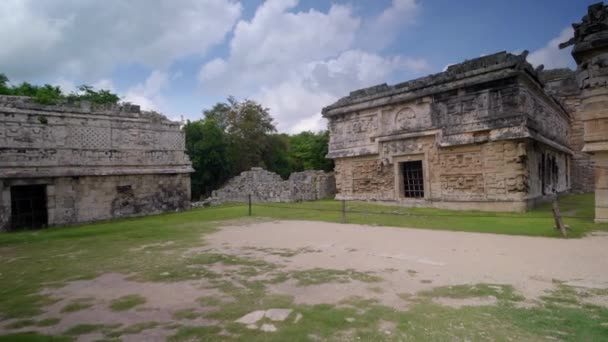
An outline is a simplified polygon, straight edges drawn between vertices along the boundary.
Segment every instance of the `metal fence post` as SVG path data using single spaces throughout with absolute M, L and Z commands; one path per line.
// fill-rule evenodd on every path
M 251 194 L 248 194 L 248 216 L 252 216 L 252 201 Z
M 346 223 L 346 203 L 344 199 L 342 199 L 342 223 Z

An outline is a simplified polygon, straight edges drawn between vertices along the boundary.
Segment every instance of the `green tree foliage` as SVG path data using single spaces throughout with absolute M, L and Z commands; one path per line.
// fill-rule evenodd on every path
M 243 171 L 257 166 L 266 167 L 263 156 L 270 143 L 268 135 L 276 131 L 273 121 L 268 109 L 252 100 L 237 101 L 234 97 L 229 97 L 227 103 L 218 103 L 212 109 L 203 112 L 206 119 L 214 120 L 223 129 L 229 138 L 229 155 L 231 163 L 231 175 L 235 175 Z
M 290 152 L 289 150 L 290 162 L 292 171 L 317 170 L 331 171 L 334 167 L 333 160 L 324 158 L 328 152 L 329 134 L 328 130 L 318 133 L 308 132 L 304 132 L 291 136 L 290 141 Z
M 119 102 L 120 98 L 115 94 L 107 90 L 94 90 L 92 86 L 83 85 L 79 87 L 79 92 L 65 95 L 59 87 L 46 84 L 42 86 L 34 85 L 27 82 L 20 83 L 22 84 L 10 86 L 8 77 L 0 72 L 0 95 L 7 95 L 32 97 L 36 102 L 50 105 L 65 102 L 89 101 L 96 104 L 115 104 Z
M 272 134 L 267 137 L 267 145 L 262 154 L 262 157 L 265 168 L 278 174 L 285 179 L 289 177 L 293 170 L 290 162 L 289 149 L 291 136 L 285 134 Z
M 191 159 L 195 172 L 191 175 L 192 193 L 192 198 L 197 199 L 203 196 L 209 196 L 212 190 L 219 188 L 230 176 L 230 161 L 228 157 L 228 137 L 216 121 L 212 119 L 205 119 L 192 122 L 188 121 L 184 128 L 186 139 L 186 150 Z
M 197 199 L 201 196 L 207 196 L 230 178 L 252 167 L 258 166 L 277 173 L 286 179 L 292 172 L 314 169 L 329 171 L 333 170 L 333 161 L 325 158 L 328 149 L 329 133 L 325 131 L 319 133 L 307 132 L 291 135 L 277 133 L 268 109 L 251 100 L 240 101 L 230 96 L 226 102 L 217 103 L 211 109 L 203 111 L 204 119 L 186 124 L 185 128 L 187 150 L 196 171 L 192 176 L 192 186 L 193 198 Z

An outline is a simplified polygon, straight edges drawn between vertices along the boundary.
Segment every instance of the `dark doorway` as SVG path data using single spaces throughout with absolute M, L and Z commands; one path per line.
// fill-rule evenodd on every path
M 404 197 L 409 198 L 424 198 L 424 187 L 423 166 L 422 161 L 410 161 L 402 163 L 402 168 L 404 184 Z
M 43 228 L 48 224 L 47 217 L 46 185 L 29 185 L 25 186 L 11 186 L 11 229 L 15 230 L 20 229 L 32 229 Z

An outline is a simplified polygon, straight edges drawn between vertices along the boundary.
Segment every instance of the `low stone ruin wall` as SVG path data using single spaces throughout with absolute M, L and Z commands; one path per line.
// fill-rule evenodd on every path
M 228 202 L 247 202 L 250 194 L 253 202 L 284 202 L 309 201 L 332 197 L 336 194 L 335 178 L 333 173 L 327 173 L 315 170 L 293 173 L 290 176 L 288 180 L 284 180 L 277 174 L 258 167 L 255 167 L 248 171 L 245 171 L 230 180 L 221 188 L 213 192 L 211 197 L 204 201 L 197 203 L 193 203 L 193 206 L 198 206 L 215 205 Z

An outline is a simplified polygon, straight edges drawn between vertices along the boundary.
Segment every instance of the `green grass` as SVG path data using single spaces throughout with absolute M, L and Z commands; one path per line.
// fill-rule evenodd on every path
M 64 332 L 67 335 L 72 335 L 70 336 L 78 335 L 82 335 L 89 334 L 95 332 L 100 331 L 107 328 L 107 326 L 98 324 L 81 324 L 73 326 Z
M 298 285 L 302 286 L 326 283 L 346 283 L 354 280 L 371 283 L 383 281 L 381 277 L 376 276 L 369 272 L 358 272 L 352 269 L 342 270 L 316 268 L 312 269 L 291 272 L 290 276 L 298 281 Z
M 554 229 L 554 221 L 552 215 L 550 203 L 542 204 L 525 213 L 484 212 L 478 211 L 460 211 L 426 208 L 409 208 L 364 202 L 347 202 L 347 223 L 445 230 L 531 236 L 560 237 L 560 233 Z M 278 219 L 296 219 L 331 222 L 341 222 L 341 201 L 324 200 L 323 201 L 288 203 L 266 203 L 253 206 L 253 215 L 263 217 L 270 217 Z M 593 223 L 594 211 L 594 194 L 574 194 L 561 197 L 559 201 L 561 213 L 564 217 L 564 223 L 570 226 L 569 237 L 578 238 L 593 230 L 608 230 L 608 224 L 597 224 Z
M 23 333 L 11 334 L 0 336 L 0 342 L 70 342 L 74 341 L 74 338 L 65 336 L 49 336 L 31 332 L 26 332 L 28 333 Z
M 438 287 L 428 291 L 421 292 L 417 295 L 425 297 L 438 297 L 459 298 L 482 297 L 493 296 L 500 300 L 521 301 L 526 299 L 515 293 L 514 289 L 511 285 L 495 284 L 477 284 L 475 285 L 458 285 L 454 286 Z
M 146 302 L 146 298 L 135 294 L 131 294 L 133 295 L 128 295 L 124 296 L 112 301 L 109 308 L 113 311 L 124 311 L 129 310 L 133 308 Z
M 163 282 L 204 279 L 223 296 L 193 299 L 193 305 L 199 302 L 205 318 L 217 320 L 232 337 L 220 335 L 217 327 L 178 327 L 170 340 L 177 341 L 192 339 L 259 341 L 308 340 L 310 334 L 328 340 L 487 340 L 489 335 L 500 341 L 512 336 L 517 340 L 539 340 L 548 336 L 571 341 L 590 340 L 606 340 L 608 335 L 608 314 L 606 309 L 581 302 L 584 297 L 608 294 L 605 290 L 595 290 L 582 293 L 562 284 L 553 292 L 541 298 L 541 305 L 530 309 L 520 308 L 513 304 L 522 299 L 507 285 L 478 284 L 438 288 L 406 298 L 411 308 L 406 312 L 399 312 L 369 300 L 353 300 L 347 305 L 297 305 L 291 297 L 267 294 L 267 286 L 292 279 L 302 286 L 334 282 L 364 281 L 374 288 L 381 279 L 376 274 L 346 270 L 316 269 L 283 272 L 279 265 L 252 258 L 204 252 L 183 256 L 186 251 L 204 243 L 200 237 L 215 231 L 223 221 L 244 219 L 247 212 L 246 206 L 224 206 L 177 213 L 34 231 L 0 234 L 0 283 L 0 320 L 18 318 L 25 328 L 58 324 L 59 318 L 38 321 L 35 316 L 41 313 L 44 306 L 55 302 L 59 299 L 41 295 L 40 290 L 47 287 L 59 287 L 70 281 L 90 279 L 107 272 L 127 273 L 133 280 Z M 462 212 L 431 209 L 411 209 L 364 203 L 350 203 L 347 219 L 351 223 L 557 237 L 547 204 L 525 214 Z M 340 211 L 318 211 L 317 208 L 339 210 L 341 204 L 335 200 L 286 204 L 279 204 L 294 209 L 254 206 L 254 217 L 246 220 L 285 219 L 341 222 Z M 608 225 L 592 224 L 593 197 L 589 195 L 573 195 L 560 199 L 563 215 L 581 217 L 564 219 L 572 228 L 571 237 L 579 237 L 593 230 L 608 230 Z M 300 323 L 280 322 L 274 323 L 280 331 L 272 334 L 249 330 L 233 321 L 254 310 L 268 309 L 272 307 L 290 308 L 304 316 Z M 70 341 L 75 336 L 92 332 L 101 332 L 110 337 L 151 328 L 153 324 L 142 324 L 121 329 L 97 325 L 80 325 L 73 327 L 62 336 L 52 337 L 30 333 L 0 336 L 0 341 Z M 432 299 L 438 297 L 462 298 L 489 295 L 497 297 L 499 304 L 494 306 L 451 308 L 435 304 Z M 283 258 L 317 251 L 277 249 L 262 251 Z M 142 298 L 130 297 L 119 302 L 117 308 L 127 310 L 142 303 Z M 66 312 L 86 308 L 88 300 L 75 300 L 66 306 Z M 235 271 L 220 275 L 211 269 L 216 264 L 235 266 Z M 384 320 L 396 326 L 392 335 L 386 335 L 379 328 Z M 145 245 L 157 244 L 173 240 L 171 245 L 140 248 Z M 185 318 L 193 316 L 193 311 L 176 314 Z M 400 215 L 378 215 L 379 210 Z M 355 322 L 348 322 L 345 318 L 354 318 Z M 251 278 L 259 274 L 267 277 Z
M 73 301 L 62 308 L 61 312 L 63 313 L 67 313 L 74 312 L 82 310 L 87 309 L 93 306 L 93 299 L 91 298 L 81 298 L 79 299 L 73 300 Z

